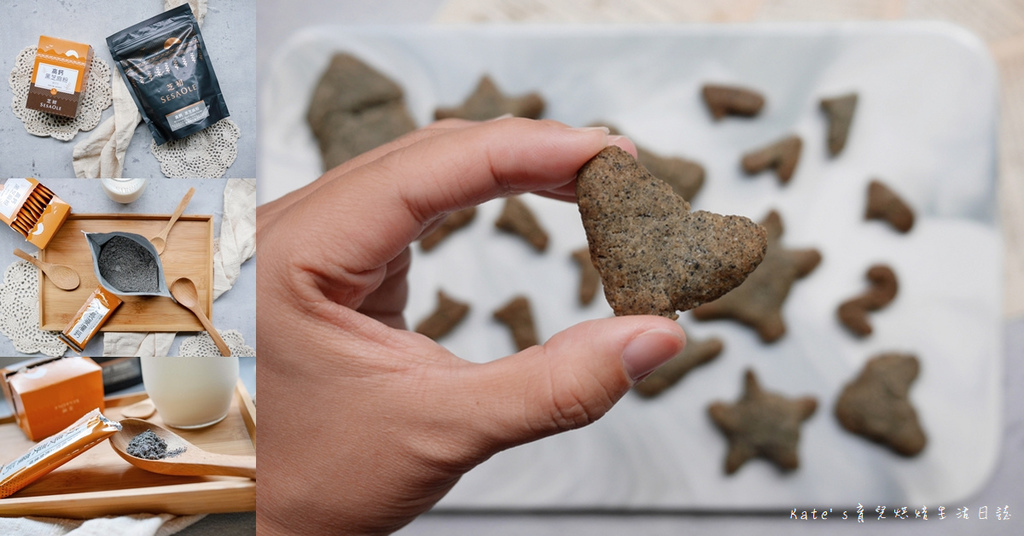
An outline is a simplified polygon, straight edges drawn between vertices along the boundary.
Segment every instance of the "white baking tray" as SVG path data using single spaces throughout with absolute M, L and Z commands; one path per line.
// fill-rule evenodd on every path
M 794 286 L 784 310 L 789 333 L 777 343 L 765 346 L 750 329 L 725 321 L 697 323 L 686 313 L 679 319 L 691 338 L 722 337 L 724 353 L 655 401 L 629 395 L 594 426 L 501 453 L 464 477 L 438 507 L 452 509 L 787 509 L 807 505 L 950 506 L 982 485 L 993 471 L 1001 438 L 1001 239 L 995 211 L 996 74 L 984 47 L 971 35 L 950 25 L 901 23 L 728 26 L 529 26 L 313 28 L 295 36 L 273 60 L 263 93 L 263 200 L 275 198 L 320 175 L 320 158 L 304 118 L 308 97 L 333 51 L 350 51 L 403 85 L 412 116 L 425 125 L 437 106 L 459 104 L 485 72 L 511 94 L 538 90 L 549 103 L 545 117 L 580 126 L 600 120 L 612 122 L 638 143 L 660 153 L 696 159 L 708 169 L 708 181 L 693 203 L 696 208 L 760 219 L 772 208 L 781 212 L 785 247 L 817 247 L 824 256 L 819 268 Z M 575 206 L 528 195 L 527 202 L 553 237 L 543 256 L 493 227 L 501 201 L 483 204 L 473 224 L 427 255 L 415 247 L 407 318 L 412 325 L 433 310 L 437 287 L 473 304 L 468 320 L 442 342 L 459 356 L 481 363 L 513 352 L 511 337 L 490 314 L 517 292 L 530 296 L 542 339 L 583 320 L 612 315 L 602 296 L 585 309 L 576 304 L 577 269 L 568 253 L 587 243 Z M 733 401 L 740 396 L 743 370 L 753 367 L 765 388 L 792 396 L 816 395 L 820 408 L 802 429 L 799 470 L 784 475 L 767 462 L 754 459 L 730 477 L 721 470 L 728 444 L 706 416 L 706 405 L 715 400 Z M 928 435 L 927 448 L 909 460 L 843 430 L 832 414 L 839 391 L 875 353 L 894 350 L 916 353 L 923 366 L 910 394 Z M 837 304 L 866 288 L 865 271 L 877 261 L 891 264 L 899 277 L 900 294 L 888 308 L 870 316 L 876 332 L 864 341 L 851 337 L 834 319 Z M 791 184 L 781 187 L 772 174 L 746 178 L 738 167 L 741 154 L 793 131 L 805 140 L 801 161 Z M 701 83 L 736 82 L 763 90 L 768 102 L 758 119 L 712 121 L 698 94 Z M 916 208 L 918 220 L 908 236 L 862 218 L 868 180 L 881 177 Z M 828 158 L 819 98 L 856 90 L 861 98 L 846 150 L 837 158 Z

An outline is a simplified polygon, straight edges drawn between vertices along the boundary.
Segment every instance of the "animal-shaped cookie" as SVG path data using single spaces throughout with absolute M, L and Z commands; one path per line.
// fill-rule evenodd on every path
M 865 213 L 865 219 L 879 219 L 887 222 L 896 230 L 902 233 L 908 233 L 913 226 L 915 217 L 912 209 L 897 193 L 879 180 L 875 179 L 869 182 L 867 203 Z
M 632 388 L 636 393 L 645 398 L 656 397 L 677 383 L 692 370 L 708 363 L 718 357 L 722 351 L 724 346 L 722 340 L 718 338 L 711 338 L 702 340 L 689 339 L 682 353 L 666 362 Z
M 481 121 L 507 114 L 515 116 L 535 119 L 540 117 L 545 107 L 545 103 L 542 97 L 536 92 L 520 96 L 507 96 L 502 93 L 494 82 L 489 76 L 485 75 L 481 78 L 473 92 L 460 107 L 438 108 L 435 112 L 435 119 L 458 118 Z
M 601 275 L 605 296 L 616 315 L 649 314 L 677 318 L 676 310 L 684 311 L 717 298 L 739 285 L 757 266 L 765 255 L 767 240 L 764 229 L 745 217 L 721 215 L 703 211 L 690 212 L 689 202 L 674 193 L 669 185 L 653 176 L 628 153 L 612 145 L 604 149 L 584 165 L 577 174 L 576 192 L 579 209 L 588 241 L 591 257 Z
M 896 276 L 892 269 L 885 265 L 880 264 L 870 267 L 866 275 L 871 284 L 867 291 L 844 302 L 837 308 L 837 315 L 841 323 L 857 336 L 863 337 L 871 334 L 873 330 L 867 316 L 867 312 L 878 310 L 886 306 L 895 298 L 898 288 L 898 284 Z
M 737 86 L 710 84 L 705 84 L 702 88 L 702 96 L 713 118 L 717 121 L 728 115 L 747 117 L 756 116 L 764 106 L 765 100 L 761 94 L 754 90 Z
M 454 299 L 441 290 L 437 291 L 437 297 L 438 302 L 434 311 L 416 326 L 415 331 L 436 341 L 446 335 L 452 330 L 463 320 L 470 310 L 469 304 Z
M 790 181 L 798 163 L 802 148 L 802 139 L 795 135 L 789 135 L 767 145 L 747 153 L 742 158 L 741 163 L 742 167 L 747 174 L 753 175 L 770 168 L 774 170 L 781 184 L 785 185 Z
M 520 351 L 538 344 L 538 338 L 529 301 L 526 296 L 518 295 L 492 314 L 495 319 L 505 324 L 510 329 L 516 348 Z
M 825 98 L 820 101 L 820 107 L 827 117 L 828 121 L 828 128 L 827 143 L 830 156 L 837 156 L 843 149 L 846 143 L 856 107 L 858 98 L 857 93 L 850 93 L 830 98 Z
M 734 405 L 716 401 L 709 406 L 708 413 L 715 424 L 726 436 L 729 442 L 729 449 L 725 462 L 725 472 L 733 475 L 749 458 L 760 457 L 767 459 L 784 471 L 794 470 L 799 466 L 798 447 L 801 423 L 816 412 L 817 402 L 813 397 L 790 398 L 762 389 L 752 370 L 747 370 L 745 376 L 745 388 L 743 396 Z
M 423 251 L 429 251 L 435 248 L 450 235 L 456 231 L 469 225 L 475 217 L 476 213 L 476 207 L 470 207 L 451 213 L 445 217 L 444 221 L 432 232 L 421 239 L 420 243 Z
M 926 444 L 926 438 L 915 410 L 908 397 L 910 384 L 916 379 L 920 367 L 918 359 L 911 354 L 885 353 L 870 359 L 857 377 L 845 386 L 835 406 L 835 415 L 845 429 L 888 447 L 897 453 L 906 456 L 913 456 L 921 452 Z
M 781 218 L 777 212 L 771 211 L 762 223 L 767 231 L 768 238 L 767 253 L 760 265 L 740 286 L 717 300 L 694 309 L 693 316 L 699 320 L 730 318 L 754 328 L 764 343 L 776 341 L 785 333 L 786 328 L 782 313 L 782 307 L 795 281 L 806 276 L 817 267 L 821 260 L 821 254 L 815 249 L 792 250 L 783 248 L 781 242 L 783 227 Z
M 506 198 L 501 214 L 495 222 L 495 226 L 500 230 L 514 234 L 519 235 L 537 251 L 542 252 L 546 250 L 549 238 L 547 233 L 540 225 L 536 217 L 525 202 L 517 196 Z

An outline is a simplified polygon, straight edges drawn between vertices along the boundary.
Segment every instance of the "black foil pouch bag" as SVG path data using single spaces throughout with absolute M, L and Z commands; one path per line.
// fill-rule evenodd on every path
M 197 23 L 187 3 L 109 36 L 106 40 L 112 56 L 121 75 L 157 144 L 161 145 L 170 140 L 181 139 L 230 116 Z

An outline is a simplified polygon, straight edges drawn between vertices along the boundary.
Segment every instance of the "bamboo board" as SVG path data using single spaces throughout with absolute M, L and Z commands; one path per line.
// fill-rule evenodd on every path
M 139 513 L 169 513 L 181 515 L 254 511 L 256 502 L 256 481 L 238 477 L 186 477 L 155 474 L 134 467 L 118 456 L 108 441 L 104 441 L 11 496 L 0 500 L 0 516 L 46 516 L 68 518 L 89 518 L 108 515 L 125 515 Z M 201 448 L 217 453 L 241 455 L 256 455 L 256 431 L 255 408 L 243 384 L 239 380 L 228 416 L 218 424 L 199 430 L 172 430 Z M 21 455 L 34 445 L 20 430 L 12 417 L 0 419 L 0 464 L 8 462 Z M 107 399 L 104 414 L 114 420 L 122 419 L 120 409 L 146 398 L 144 393 Z M 149 421 L 159 425 L 163 424 L 158 411 Z
M 72 214 L 39 257 L 43 261 L 70 266 L 80 274 L 81 285 L 73 291 L 62 291 L 44 276 L 40 283 L 40 325 L 42 330 L 59 331 L 64 329 L 99 284 L 94 271 L 91 251 L 82 231 L 95 232 L 129 231 L 149 238 L 160 233 L 171 215 L 109 214 Z M 182 215 L 171 229 L 161 259 L 168 288 L 179 277 L 189 277 L 196 285 L 200 304 L 208 318 L 212 318 L 213 244 L 213 217 L 209 215 Z M 121 296 L 124 302 L 101 328 L 101 331 L 130 332 L 158 332 L 205 331 L 193 313 L 166 297 Z

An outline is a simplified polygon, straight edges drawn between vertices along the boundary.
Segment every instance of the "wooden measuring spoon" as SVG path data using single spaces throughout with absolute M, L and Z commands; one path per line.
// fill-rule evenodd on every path
M 31 263 L 41 270 L 59 289 L 71 291 L 77 288 L 80 284 L 80 278 L 78 273 L 70 267 L 65 265 L 55 264 L 42 261 L 15 247 L 14 254 L 17 256 Z
M 170 287 L 171 296 L 182 306 L 190 310 L 194 313 L 211 337 L 223 356 L 231 356 L 231 350 L 221 337 L 210 321 L 199 306 L 197 289 L 193 281 L 185 276 L 174 281 Z
M 110 444 L 117 454 L 131 464 L 143 470 L 166 475 L 193 476 L 217 475 L 238 476 L 256 479 L 256 456 L 250 456 L 218 454 L 203 450 L 174 433 L 153 423 L 138 419 L 128 418 L 120 421 L 122 429 L 110 437 Z M 135 436 L 149 430 L 166 442 L 168 452 L 184 447 L 184 451 L 177 455 L 159 460 L 150 460 L 136 457 L 128 454 L 127 449 L 129 443 Z
M 187 206 L 196 189 L 190 187 L 162 232 L 150 239 L 158 254 L 162 254 L 165 247 L 168 234 L 175 223 L 182 214 Z

